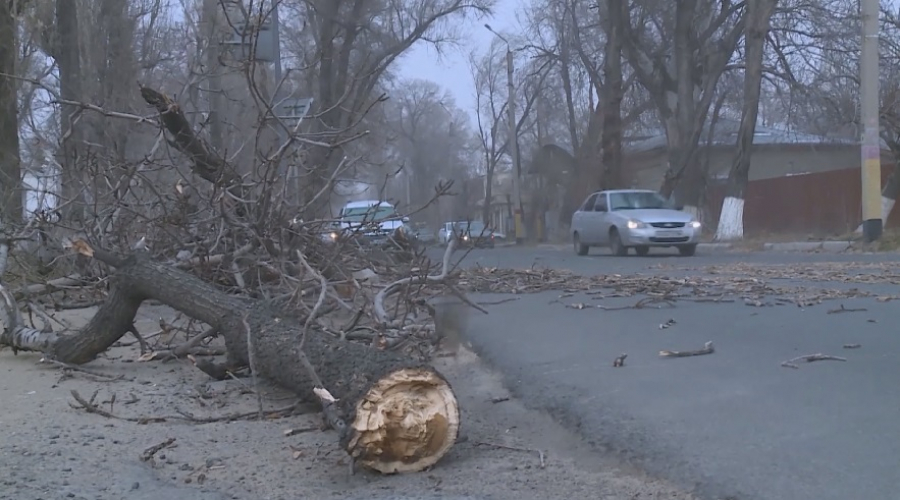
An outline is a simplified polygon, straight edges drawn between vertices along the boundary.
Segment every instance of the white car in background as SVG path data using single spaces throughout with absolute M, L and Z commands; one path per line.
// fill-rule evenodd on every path
M 360 235 L 370 242 L 380 242 L 385 241 L 399 229 L 404 229 L 410 218 L 398 214 L 394 206 L 389 202 L 377 200 L 361 200 L 347 203 L 340 211 L 338 221 L 334 223 L 332 230 L 326 236 L 333 241 L 344 235 Z
M 579 255 L 586 255 L 592 246 L 608 246 L 614 255 L 626 256 L 630 247 L 639 255 L 647 255 L 651 247 L 676 247 L 682 256 L 694 256 L 701 234 L 701 224 L 689 213 L 671 208 L 667 200 L 658 193 L 650 190 L 611 190 L 592 193 L 572 216 L 571 228 L 574 250 Z

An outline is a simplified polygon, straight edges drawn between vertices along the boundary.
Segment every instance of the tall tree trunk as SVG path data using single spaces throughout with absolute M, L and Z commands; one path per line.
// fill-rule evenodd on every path
M 203 0 L 201 15 L 202 34 L 205 38 L 205 68 L 207 73 L 208 117 L 210 143 L 214 151 L 221 156 L 224 152 L 224 136 L 222 119 L 220 115 L 222 108 L 222 89 L 219 38 L 221 13 L 218 0 Z
M 770 20 L 778 0 L 755 0 L 748 3 L 747 25 L 745 37 L 745 48 L 744 96 L 741 121 L 738 136 L 737 151 L 729 174 L 725 198 L 720 214 L 716 240 L 725 241 L 742 239 L 744 233 L 743 220 L 745 193 L 749 178 L 753 142 L 755 134 L 761 90 L 762 70 L 766 36 L 769 32 Z
M 605 79 L 603 83 L 604 99 L 603 125 L 601 143 L 603 166 L 605 170 L 604 181 L 604 189 L 617 189 L 626 187 L 622 167 L 622 124 L 621 109 L 624 93 L 622 71 L 622 31 L 621 20 L 625 12 L 625 2 L 621 0 L 609 0 L 606 28 L 606 41 L 604 59 L 604 73 Z
M 487 169 L 486 170 L 484 190 L 484 201 L 482 209 L 482 219 L 487 225 L 492 219 L 492 206 L 493 190 L 492 190 L 494 167 L 490 164 L 492 163 L 491 154 L 485 153 Z
M 23 196 L 19 148 L 18 121 L 17 81 L 14 77 L 16 73 L 17 49 L 15 2 L 7 1 L 0 3 L 0 195 L 2 199 L 0 203 L 0 217 L 5 222 L 16 222 L 21 220 L 23 212 Z
M 80 53 L 79 15 L 76 2 L 68 0 L 56 0 L 56 30 L 51 49 L 59 69 L 60 87 L 60 96 L 67 101 L 79 101 L 83 99 L 82 76 L 82 67 Z M 73 121 L 77 115 L 77 106 L 64 104 L 61 108 L 60 119 L 61 147 L 57 154 L 57 160 L 62 169 L 62 201 L 65 205 L 63 218 L 67 220 L 67 225 L 78 224 L 84 217 L 84 198 L 78 194 L 81 192 L 79 169 L 78 163 L 81 158 L 83 139 L 81 127 L 73 126 Z

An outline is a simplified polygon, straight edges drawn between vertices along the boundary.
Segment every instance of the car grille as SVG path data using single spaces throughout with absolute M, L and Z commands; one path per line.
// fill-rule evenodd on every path
M 683 228 L 686 224 L 682 222 L 658 222 L 656 223 L 651 223 L 650 225 L 655 228 Z
M 654 243 L 679 243 L 688 241 L 689 237 L 650 237 L 649 240 Z

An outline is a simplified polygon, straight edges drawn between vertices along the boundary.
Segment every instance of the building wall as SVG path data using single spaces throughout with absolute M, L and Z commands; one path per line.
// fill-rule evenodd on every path
M 861 173 L 859 167 L 788 176 L 751 181 L 747 186 L 744 214 L 745 234 L 796 233 L 818 236 L 843 235 L 855 230 L 861 222 Z M 707 227 L 716 227 L 725 191 L 724 183 L 720 183 L 709 190 L 707 204 L 709 220 Z M 900 227 L 900 203 L 888 218 L 886 227 Z M 886 162 L 882 169 L 882 185 L 895 166 Z
M 751 181 L 798 174 L 824 172 L 845 169 L 849 165 L 860 164 L 860 148 L 855 145 L 768 145 L 755 147 L 751 157 L 750 177 Z M 633 187 L 644 189 L 658 189 L 662 183 L 667 166 L 667 158 L 665 148 L 626 158 L 626 170 L 631 172 Z M 701 161 L 706 161 L 703 155 L 708 154 L 710 177 L 726 179 L 736 152 L 736 147 L 717 147 L 701 151 Z M 882 158 L 882 163 L 894 163 L 889 153 L 885 151 Z

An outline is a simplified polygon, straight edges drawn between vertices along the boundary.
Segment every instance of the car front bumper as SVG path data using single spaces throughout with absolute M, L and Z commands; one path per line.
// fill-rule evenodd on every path
M 490 247 L 494 246 L 494 239 L 490 237 L 464 237 L 458 238 L 459 245 L 464 246 L 486 247 Z
M 702 231 L 701 228 L 686 227 L 680 228 L 665 228 L 645 227 L 647 228 L 626 229 L 620 232 L 624 246 L 663 246 L 686 245 L 695 244 L 699 243 Z

